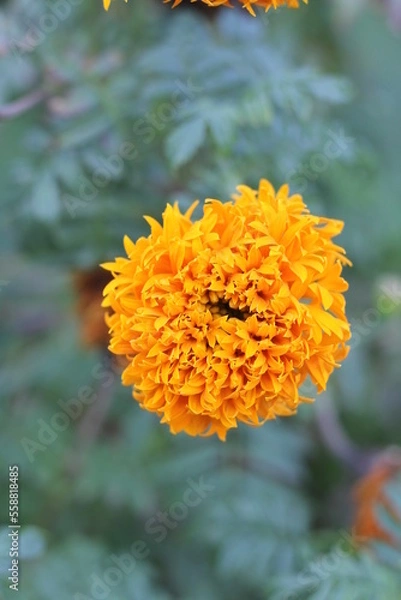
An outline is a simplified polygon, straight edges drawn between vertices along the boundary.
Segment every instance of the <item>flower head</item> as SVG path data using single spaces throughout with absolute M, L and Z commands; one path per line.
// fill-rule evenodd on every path
M 284 6 L 291 8 L 299 8 L 301 2 L 307 4 L 309 0 L 238 0 L 238 2 L 254 16 L 255 16 L 254 6 L 262 7 L 266 12 L 271 8 L 275 9 Z M 231 0 L 199 0 L 202 2 L 212 8 L 224 6 L 232 8 Z M 172 8 L 174 8 L 183 2 L 183 0 L 162 0 L 166 3 L 173 2 Z M 104 8 L 108 10 L 112 0 L 103 0 Z M 191 0 L 192 4 L 198 0 Z
M 240 185 L 232 203 L 206 199 L 202 219 L 191 222 L 196 203 L 183 215 L 177 205 L 167 205 L 161 225 L 151 217 L 145 217 L 151 228 L 150 235 L 134 243 L 125 236 L 126 257 L 104 265 L 114 276 L 106 287 L 103 305 L 111 310 L 107 318 L 111 336 L 110 351 L 127 357 L 128 364 L 123 374 L 123 384 L 134 387 L 134 396 L 143 408 L 158 414 L 174 433 L 185 431 L 191 435 L 217 435 L 224 440 L 228 429 L 235 427 L 239 421 L 258 426 L 267 419 L 294 414 L 300 402 L 312 400 L 299 395 L 299 387 L 309 375 L 319 391 L 323 390 L 332 371 L 346 355 L 350 329 L 345 314 L 344 292 L 348 286 L 341 276 L 342 266 L 349 263 L 342 248 L 333 243 L 332 238 L 341 232 L 343 225 L 341 221 L 311 216 L 300 195 L 289 196 L 288 186 L 284 186 L 276 193 L 269 181 L 261 180 L 258 191 Z

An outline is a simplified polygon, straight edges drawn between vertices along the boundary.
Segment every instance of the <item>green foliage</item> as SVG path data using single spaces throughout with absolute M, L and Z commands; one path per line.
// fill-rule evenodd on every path
M 110 22 L 104 15 L 96 17 L 95 34 L 88 36 L 77 11 L 65 22 L 65 36 L 46 35 L 34 52 L 23 52 L 15 39 L 9 41 L 14 51 L 6 55 L 4 97 L 12 100 L 14 87 L 13 72 L 22 65 L 32 73 L 28 84 L 52 95 L 49 101 L 40 103 L 31 126 L 23 133 L 24 157 L 18 152 L 6 161 L 10 192 L 5 198 L 10 218 L 20 222 L 19 245 L 40 256 L 48 254 L 49 243 L 42 245 L 43 235 L 57 248 L 57 259 L 72 264 L 92 264 L 103 259 L 105 245 L 111 253 L 117 249 L 124 231 L 121 225 L 122 215 L 135 222 L 132 231 L 133 237 L 145 229 L 138 217 L 150 207 L 156 217 L 166 202 L 185 190 L 187 203 L 195 196 L 212 195 L 229 198 L 241 181 L 255 185 L 262 175 L 280 183 L 326 141 L 327 129 L 336 126 L 328 120 L 328 109 L 349 99 L 349 84 L 339 77 L 321 75 L 315 67 L 299 67 L 276 33 L 274 37 L 262 21 L 249 20 L 240 14 L 222 14 L 214 28 L 192 15 L 175 13 L 173 19 L 159 19 L 161 28 L 158 44 L 149 46 L 149 36 L 144 36 L 142 47 L 138 44 L 148 23 L 149 16 L 140 24 L 141 10 L 136 8 L 134 35 L 138 32 L 137 44 L 109 46 L 110 29 L 122 24 Z M 37 243 L 31 241 L 38 225 L 43 233 Z M 5 125 L 13 136 L 19 120 Z M 216 161 L 219 167 L 216 180 Z
M 357 558 L 339 556 L 333 554 L 319 556 L 308 565 L 307 569 L 293 578 L 287 578 L 279 592 L 271 596 L 272 600 L 386 600 L 396 600 L 399 596 L 400 582 L 399 578 L 392 574 L 368 557 L 363 555 Z
M 21 599 L 26 600 L 94 600 L 94 580 L 109 600 L 400 600 L 400 548 L 373 542 L 365 552 L 354 546 L 347 532 L 351 530 L 350 488 L 356 478 L 346 465 L 326 449 L 317 431 L 316 406 L 303 406 L 296 417 L 231 431 L 227 442 L 171 435 L 155 416 L 143 412 L 120 382 L 119 369 L 99 350 L 82 347 L 71 273 L 121 255 L 123 235 L 147 235 L 144 213 L 159 219 L 166 203 L 178 200 L 184 209 L 197 198 L 216 197 L 227 201 L 239 183 L 255 185 L 262 176 L 302 193 L 311 211 L 345 220 L 342 242 L 355 265 L 344 275 L 351 281 L 348 303 L 353 335 L 351 355 L 329 385 L 347 433 L 366 450 L 401 443 L 399 390 L 401 384 L 400 261 L 399 224 L 401 220 L 398 120 L 400 38 L 388 31 L 384 17 L 366 7 L 352 26 L 338 28 L 328 1 L 312 2 L 302 10 L 261 13 L 255 20 L 242 11 L 222 10 L 210 21 L 190 3 L 172 11 L 159 0 L 116 1 L 107 14 L 98 2 L 8 0 L 0 7 L 0 168 L 2 219 L 0 227 L 1 387 L 4 396 L 0 426 L 0 503 L 3 527 L 0 531 L 0 598 L 8 599 L 7 465 L 19 464 L 21 487 Z M 379 522 L 397 541 L 401 539 L 400 523 L 390 511 L 377 510 Z M 119 583 L 108 582 L 113 557 L 130 556 L 128 572 L 118 571 Z M 386 493 L 401 512 L 399 480 L 387 484 Z M 144 556 L 134 557 L 134 543 L 145 543 Z M 52 31 L 43 31 L 55 18 L 58 26 Z M 61 4 L 69 15 L 56 16 Z

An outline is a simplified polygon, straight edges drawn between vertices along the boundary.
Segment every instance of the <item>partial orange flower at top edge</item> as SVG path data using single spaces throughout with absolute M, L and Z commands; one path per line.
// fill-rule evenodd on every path
M 356 509 L 353 530 L 353 534 L 357 542 L 361 544 L 367 544 L 372 541 L 379 541 L 384 542 L 390 545 L 394 545 L 395 541 L 389 532 L 385 531 L 379 522 L 376 513 L 379 507 L 384 509 L 397 521 L 401 524 L 401 514 L 398 514 L 391 502 L 386 495 L 384 487 L 401 472 L 401 450 L 395 451 L 384 454 L 373 467 L 368 474 L 363 477 L 356 485 L 354 491 L 354 498 Z
M 109 8 L 112 1 L 113 0 L 103 0 L 104 8 L 107 11 Z M 129 0 L 125 0 L 126 3 Z
M 308 0 L 238 0 L 238 2 L 254 16 L 256 15 L 254 9 L 257 6 L 262 7 L 266 12 L 271 8 L 275 9 L 284 6 L 291 8 L 299 8 L 301 3 L 308 4 Z M 212 8 L 224 6 L 231 8 L 233 7 L 230 0 L 199 0 L 202 2 Z M 183 2 L 183 0 L 162 0 L 166 3 L 174 2 L 172 8 L 174 8 Z M 103 0 L 104 7 L 107 11 L 112 0 Z M 198 0 L 191 0 L 192 4 Z
M 310 215 L 300 195 L 289 196 L 289 186 L 284 186 L 276 193 L 269 181 L 261 180 L 258 191 L 240 185 L 232 203 L 206 199 L 202 219 L 192 222 L 191 217 L 197 202 L 183 215 L 176 204 L 167 206 L 161 224 L 149 217 L 145 217 L 151 228 L 151 235 L 134 243 L 126 236 L 124 242 L 128 258 L 119 258 L 102 266 L 113 273 L 113 279 L 105 288 L 103 306 L 109 309 L 107 320 L 111 335 L 110 352 L 126 356 L 130 364 L 123 373 L 123 385 L 134 386 L 133 395 L 144 409 L 157 413 L 174 434 L 183 431 L 193 436 L 217 434 L 223 441 L 227 431 L 241 422 L 256 426 L 276 416 L 294 415 L 300 402 L 313 401 L 299 395 L 299 387 L 309 375 L 319 391 L 324 390 L 330 374 L 347 355 L 350 327 L 345 315 L 344 291 L 349 287 L 341 276 L 343 265 L 351 264 L 344 255 L 344 250 L 331 240 L 342 231 L 343 222 Z

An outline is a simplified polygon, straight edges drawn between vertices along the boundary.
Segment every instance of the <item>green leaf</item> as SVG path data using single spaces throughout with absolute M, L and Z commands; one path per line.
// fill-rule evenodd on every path
M 171 162 L 173 167 L 177 168 L 189 162 L 200 148 L 205 139 L 206 129 L 204 120 L 200 118 L 196 118 L 182 124 L 175 129 L 168 137 L 166 141 L 166 153 Z
M 31 212 L 33 216 L 42 221 L 55 221 L 61 212 L 61 206 L 59 190 L 57 182 L 53 175 L 48 169 L 44 169 L 40 174 L 34 186 L 31 198 Z

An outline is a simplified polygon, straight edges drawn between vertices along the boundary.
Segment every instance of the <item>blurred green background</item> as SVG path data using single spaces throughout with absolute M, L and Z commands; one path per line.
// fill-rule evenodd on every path
M 0 239 L 1 372 L 0 473 L 0 598 L 13 597 L 8 585 L 8 464 L 20 468 L 20 598 L 27 600 L 295 600 L 401 600 L 401 523 L 388 514 L 377 515 L 400 543 L 390 547 L 383 544 L 360 551 L 352 541 L 352 486 L 369 465 L 373 453 L 401 443 L 401 243 L 400 158 L 401 44 L 396 4 L 363 0 L 312 0 L 298 11 L 280 10 L 253 18 L 242 10 L 213 10 L 184 2 L 176 11 L 156 0 L 115 1 L 107 14 L 100 0 L 12 0 L 0 3 L 0 172 L 2 213 Z M 291 419 L 268 423 L 258 430 L 242 426 L 228 434 L 228 442 L 171 435 L 155 416 L 143 412 L 119 383 L 119 367 L 108 357 L 98 307 L 103 280 L 96 266 L 121 254 L 124 233 L 133 239 L 148 232 L 143 213 L 159 219 L 166 202 L 177 200 L 184 209 L 196 198 L 214 197 L 227 201 L 241 182 L 255 187 L 262 176 L 302 194 L 311 211 L 346 222 L 341 241 L 354 265 L 344 273 L 351 286 L 346 298 L 353 334 L 350 356 L 329 383 L 329 392 Z M 390 491 L 401 512 L 401 485 Z M 338 441 L 338 426 L 353 443 Z

